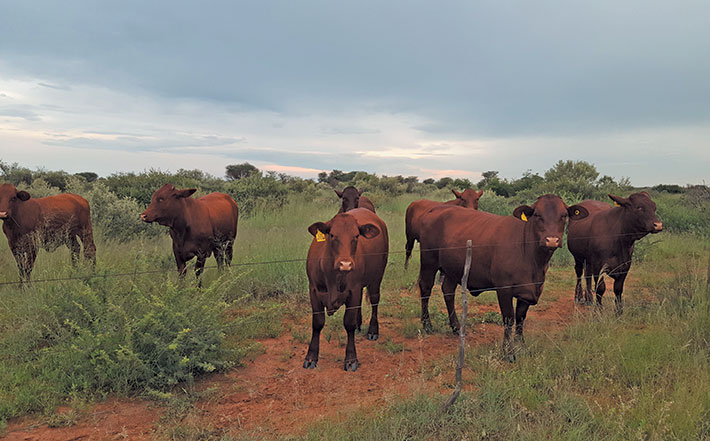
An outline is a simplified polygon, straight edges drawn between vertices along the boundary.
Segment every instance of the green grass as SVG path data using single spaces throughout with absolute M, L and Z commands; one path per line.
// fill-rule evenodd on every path
M 327 221 L 337 212 L 337 197 L 312 200 L 296 195 L 281 210 L 256 210 L 240 221 L 233 268 L 222 274 L 211 268 L 204 273 L 204 288 L 197 289 L 192 271 L 182 282 L 177 276 L 168 235 L 144 237 L 122 242 L 108 240 L 97 230 L 98 263 L 95 274 L 107 276 L 48 283 L 34 283 L 24 290 L 12 285 L 0 286 L 0 424 L 12 417 L 39 411 L 55 424 L 73 421 L 74 415 L 53 416 L 56 405 L 74 405 L 113 394 L 126 395 L 165 392 L 200 375 L 238 365 L 264 351 L 256 340 L 290 332 L 293 340 L 302 344 L 310 339 L 309 326 L 283 329 L 283 323 L 309 315 L 305 259 L 311 237 L 306 228 L 315 221 Z M 551 439 L 628 439 L 633 438 L 664 439 L 706 434 L 701 418 L 707 417 L 709 381 L 707 373 L 709 315 L 702 312 L 708 301 L 699 294 L 700 276 L 707 261 L 708 232 L 696 231 L 702 216 L 690 212 L 688 228 L 682 226 L 683 213 L 677 213 L 676 230 L 643 239 L 637 246 L 636 259 L 626 288 L 627 312 L 621 321 L 606 313 L 574 326 L 555 342 L 535 338 L 527 354 L 515 365 L 500 364 L 493 347 L 469 356 L 470 367 L 477 372 L 475 392 L 466 394 L 451 415 L 437 415 L 439 397 L 420 397 L 388 407 L 371 422 L 372 415 L 354 416 L 355 432 L 331 423 L 333 439 L 368 438 L 364 430 L 382 430 L 382 439 L 432 439 L 467 438 L 504 439 L 514 436 L 536 440 L 550 422 Z M 415 250 L 408 272 L 403 268 L 405 206 L 420 196 L 410 195 L 377 199 L 378 213 L 388 224 L 391 254 L 384 279 L 381 315 L 401 320 L 400 334 L 409 339 L 421 336 L 416 282 L 419 257 Z M 72 269 L 67 248 L 51 253 L 40 251 L 32 279 L 83 277 L 93 274 L 85 265 Z M 568 251 L 556 251 L 545 289 L 568 290 L 571 299 L 575 282 Z M 434 288 L 430 309 L 435 334 L 451 333 L 439 286 Z M 18 281 L 17 270 L 5 240 L 0 243 L 0 282 Z M 328 319 L 322 337 L 344 343 L 341 311 Z M 510 201 L 485 195 L 481 203 L 504 213 Z M 496 305 L 494 293 L 469 298 L 473 305 Z M 378 344 L 391 354 L 401 350 L 399 344 L 388 339 Z M 684 210 L 677 199 L 662 202 L 676 210 Z M 295 262 L 261 265 L 244 265 L 285 259 Z M 494 322 L 496 314 L 483 314 L 482 321 Z M 310 438 L 326 434 L 316 426 Z M 369 307 L 364 307 L 364 326 L 369 321 Z M 511 377 L 525 387 L 512 388 Z M 435 197 L 444 200 L 449 196 L 442 192 Z M 542 305 L 552 300 L 543 294 Z M 157 269 L 158 274 L 140 274 Z M 610 305 L 611 292 L 604 301 Z
M 354 413 L 343 422 L 326 421 L 315 425 L 303 439 L 360 440 L 518 439 L 525 440 L 549 439 L 554 440 L 683 440 L 710 439 L 710 298 L 705 288 L 704 270 L 706 263 L 705 259 L 686 262 L 686 269 L 664 285 L 653 288 L 651 301 L 635 300 L 620 319 L 609 308 L 601 314 L 593 314 L 576 322 L 561 334 L 547 338 L 528 339 L 528 347 L 514 364 L 501 362 L 497 347 L 484 347 L 467 354 L 467 368 L 476 373 L 471 392 L 464 393 L 447 414 L 439 410 L 444 397 L 424 395 L 398 401 L 384 409 Z

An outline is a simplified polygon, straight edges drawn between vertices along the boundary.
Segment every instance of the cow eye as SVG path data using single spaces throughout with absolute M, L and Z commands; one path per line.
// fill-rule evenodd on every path
M 161 197 L 156 200 L 159 202 L 163 202 L 164 200 L 165 199 Z

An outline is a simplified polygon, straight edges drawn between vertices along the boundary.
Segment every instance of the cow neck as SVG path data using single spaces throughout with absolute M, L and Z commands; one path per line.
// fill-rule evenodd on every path
M 530 268 L 534 282 L 544 282 L 545 272 L 555 249 L 546 249 L 539 246 L 539 242 L 535 236 L 532 222 L 526 222 L 523 226 L 523 236 L 522 245 L 523 261 L 528 262 L 533 262 Z
M 38 220 L 41 210 L 36 200 L 32 199 L 32 198 L 17 205 L 15 212 L 11 218 L 4 220 L 4 225 L 9 231 L 20 233 L 32 230 L 35 226 L 35 223 L 30 223 L 30 219 L 34 218 Z
M 191 205 L 190 201 L 194 201 L 193 199 L 188 197 L 189 198 L 182 198 L 180 202 L 182 204 L 183 212 L 183 216 L 178 216 L 174 217 L 171 221 L 170 228 L 177 233 L 185 236 L 189 233 L 189 229 L 190 221 L 187 217 L 191 211 L 190 209 Z
M 626 246 L 631 246 L 635 241 L 644 237 L 648 233 L 642 232 L 640 233 L 632 229 L 633 219 L 627 215 L 627 210 L 622 207 L 612 207 L 608 212 L 612 227 L 609 231 L 613 234 L 620 234 L 617 241 Z

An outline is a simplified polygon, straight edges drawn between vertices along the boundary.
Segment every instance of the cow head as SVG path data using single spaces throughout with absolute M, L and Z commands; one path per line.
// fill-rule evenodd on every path
M 555 195 L 548 194 L 539 197 L 535 203 L 531 206 L 523 205 L 516 208 L 513 213 L 514 216 L 528 223 L 532 229 L 536 242 L 542 248 L 549 250 L 553 250 L 562 246 L 562 239 L 566 223 L 570 219 L 575 220 L 582 219 L 588 216 L 589 212 L 583 207 L 579 205 L 567 206 L 562 199 Z
M 13 219 L 13 216 L 25 201 L 30 200 L 30 194 L 25 191 L 18 191 L 14 185 L 10 184 L 2 184 L 0 187 L 0 219 L 4 220 Z
M 478 209 L 479 204 L 479 200 L 482 195 L 484 191 L 482 190 L 478 192 L 472 189 L 467 189 L 462 192 L 461 193 L 454 189 L 452 189 L 453 194 L 457 197 L 457 204 L 466 208 Z
M 354 217 L 342 213 L 327 222 L 317 222 L 308 227 L 308 231 L 318 240 L 324 239 L 325 251 L 321 268 L 326 272 L 326 280 L 328 280 L 328 297 L 326 304 L 329 314 L 334 313 L 345 301 L 347 297 L 347 289 L 348 275 L 355 273 L 361 274 L 363 262 L 358 262 L 357 249 L 359 240 L 363 237 L 369 239 L 375 238 L 380 234 L 380 230 L 376 225 L 369 223 L 359 226 Z
M 663 225 L 656 215 L 656 205 L 651 199 L 647 192 L 643 192 L 635 193 L 626 198 L 621 197 L 610 194 L 608 196 L 623 209 L 626 227 L 633 232 L 642 234 L 662 232 Z
M 172 226 L 174 220 L 182 214 L 183 200 L 191 196 L 197 189 L 185 189 L 181 190 L 177 189 L 171 184 L 166 184 L 154 192 L 151 202 L 147 208 L 140 216 L 141 220 L 148 223 L 156 222 L 161 225 Z
M 338 197 L 342 199 L 341 212 L 345 212 L 359 207 L 359 200 L 364 190 L 359 190 L 355 187 L 351 186 L 347 186 L 343 191 L 334 190 Z

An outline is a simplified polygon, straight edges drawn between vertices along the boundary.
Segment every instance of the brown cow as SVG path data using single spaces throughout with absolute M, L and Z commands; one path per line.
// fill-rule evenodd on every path
M 346 212 L 356 208 L 365 208 L 373 212 L 375 212 L 374 204 L 366 197 L 362 196 L 363 190 L 359 190 L 353 186 L 348 186 L 342 191 L 334 190 L 338 197 L 342 199 L 341 207 L 338 213 Z
M 195 269 L 198 280 L 207 259 L 213 253 L 219 268 L 231 263 L 235 238 L 237 233 L 238 209 L 237 203 L 227 194 L 214 192 L 196 199 L 190 197 L 197 189 L 178 190 L 171 184 L 166 184 L 153 193 L 151 202 L 145 211 L 140 216 L 144 222 L 156 222 L 161 225 L 170 227 L 170 233 L 173 243 L 173 250 L 179 274 L 184 275 L 186 271 L 186 262 L 197 256 Z
M 466 189 L 461 193 L 454 189 L 451 190 L 457 198 L 444 202 L 433 201 L 425 199 L 418 200 L 411 203 L 406 210 L 405 221 L 406 243 L 405 248 L 406 252 L 405 259 L 405 270 L 408 266 L 408 263 L 411 256 L 415 241 L 420 241 L 420 226 L 421 216 L 433 208 L 442 204 L 460 206 L 477 210 L 479 205 L 479 200 L 484 191 L 482 190 L 478 192 L 472 189 Z
M 523 324 L 529 306 L 537 303 L 541 294 L 549 261 L 554 251 L 561 246 L 567 218 L 582 218 L 587 215 L 586 208 L 579 206 L 567 207 L 559 197 L 554 195 L 543 195 L 531 206 L 523 205 L 516 208 L 511 216 L 501 216 L 461 207 L 444 205 L 434 208 L 422 217 L 421 256 L 421 266 L 419 280 L 422 310 L 422 324 L 426 330 L 431 330 L 428 305 L 437 269 L 445 275 L 442 287 L 452 330 L 458 333 L 459 325 L 454 306 L 455 291 L 463 276 L 467 239 L 472 241 L 472 262 L 466 288 L 474 297 L 487 290 L 496 290 L 504 325 L 503 349 L 507 359 L 514 360 L 510 337 L 512 326 L 516 323 L 516 340 L 523 341 Z M 514 315 L 513 298 L 518 298 Z
M 79 195 L 69 193 L 41 198 L 32 198 L 27 191 L 18 191 L 13 184 L 2 184 L 0 188 L 0 217 L 3 221 L 3 230 L 8 240 L 9 245 L 18 265 L 21 282 L 29 281 L 31 272 L 34 266 L 38 248 L 43 248 L 49 252 L 65 244 L 71 251 L 73 264 L 77 264 L 81 250 L 80 238 L 84 248 L 84 257 L 95 265 L 96 249 L 93 239 L 89 203 Z
M 314 237 L 309 249 L 306 268 L 309 281 L 309 292 L 312 311 L 312 337 L 303 367 L 312 369 L 317 366 L 320 334 L 325 322 L 325 311 L 329 315 L 334 314 L 340 306 L 345 305 L 344 326 L 347 333 L 347 341 L 344 370 L 354 372 L 359 366 L 355 346 L 354 332 L 362 324 L 362 290 L 366 287 L 372 310 L 372 314 L 367 335 L 368 340 L 377 340 L 379 331 L 377 311 L 380 298 L 380 286 L 388 259 L 388 234 L 386 225 L 376 214 L 364 208 L 358 208 L 337 215 L 327 222 L 316 222 L 307 229 Z
M 631 266 L 634 243 L 648 234 L 662 232 L 663 224 L 655 215 L 656 205 L 645 191 L 630 195 L 628 199 L 609 194 L 610 198 L 620 206 L 612 208 L 609 204 L 592 200 L 583 201 L 580 205 L 586 208 L 590 214 L 586 219 L 571 221 L 568 228 L 568 248 L 574 257 L 577 280 L 575 291 L 575 301 L 593 304 L 591 283 L 592 276 L 594 279 L 597 305 L 601 307 L 603 295 L 606 289 L 603 274 L 607 274 L 614 279 L 614 290 L 616 301 L 617 312 L 621 313 L 623 308 L 622 295 L 624 282 Z M 586 280 L 586 291 L 582 289 L 582 278 L 583 272 Z

